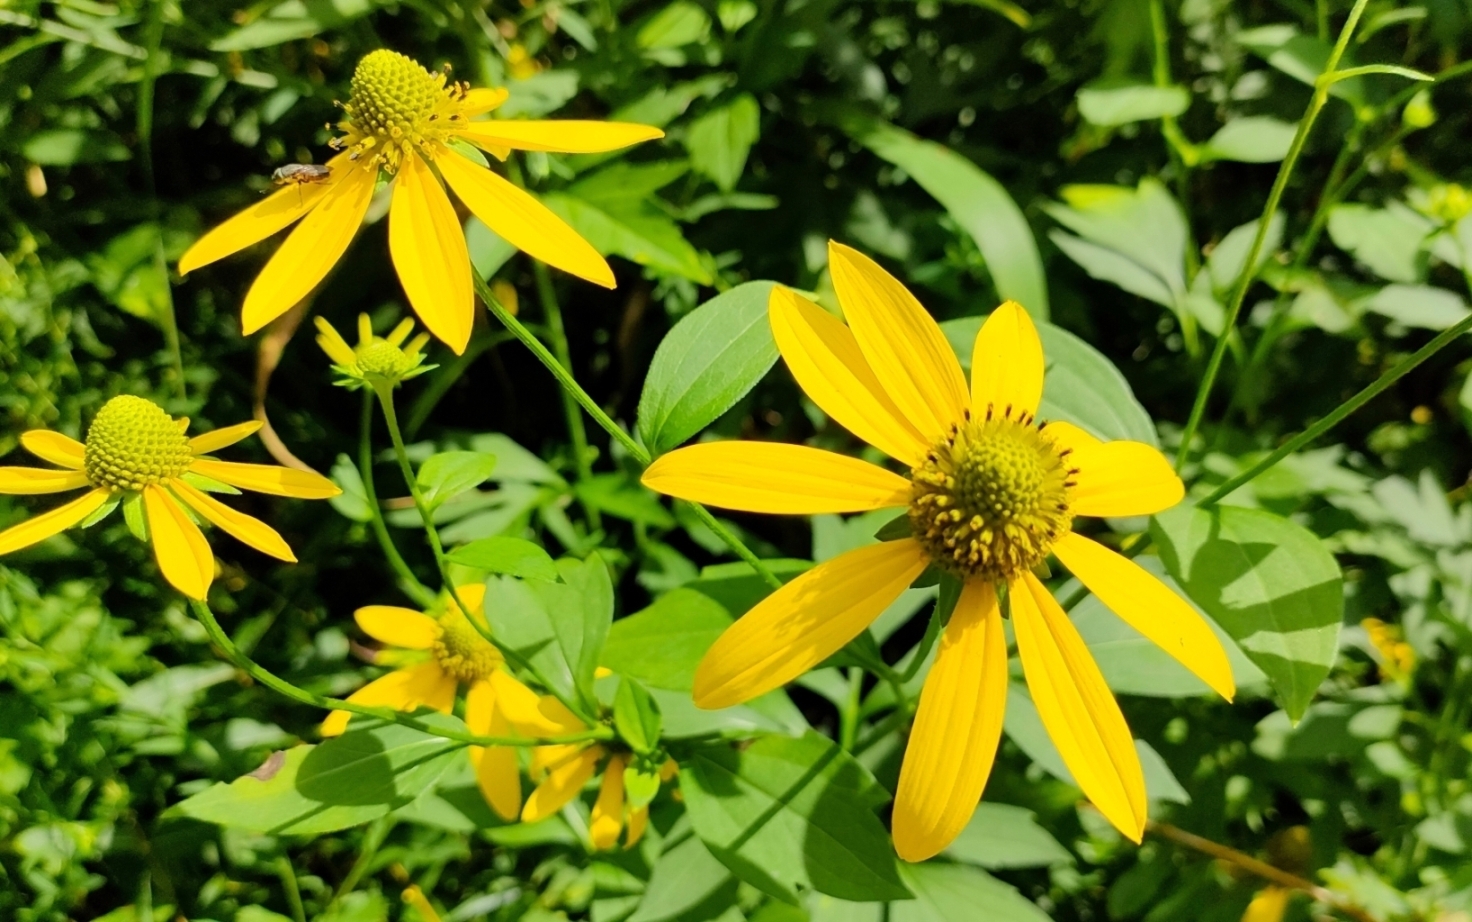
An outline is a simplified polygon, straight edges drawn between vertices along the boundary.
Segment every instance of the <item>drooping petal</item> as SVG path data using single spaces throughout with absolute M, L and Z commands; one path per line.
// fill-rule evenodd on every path
M 111 494 L 106 489 L 95 489 L 68 503 L 45 513 L 30 518 L 0 532 L 0 555 L 5 555 L 32 545 L 70 528 L 85 519 L 103 505 Z
M 287 562 L 297 562 L 294 554 L 282 536 L 269 526 L 255 518 L 230 508 L 180 479 L 175 479 L 168 484 L 174 494 L 208 521 L 239 540 L 261 552 Z
M 351 165 L 340 170 L 315 208 L 291 233 L 259 274 L 246 295 L 241 316 L 243 334 L 250 335 L 291 308 L 321 282 L 345 251 L 360 225 L 372 198 L 376 182 L 376 171 L 361 165 Z
M 852 248 L 830 241 L 829 251 L 832 279 L 847 321 L 867 362 L 896 406 L 914 425 L 929 444 L 948 434 L 952 425 L 962 422 L 970 401 L 966 381 L 954 353 L 939 326 L 912 294 L 878 264 Z
M 188 517 L 175 499 L 160 486 L 150 485 L 142 491 L 150 538 L 160 570 L 168 582 L 188 597 L 199 600 L 205 599 L 214 575 L 214 559 L 210 547 L 198 527 Z
M 1007 301 L 994 311 L 983 324 L 974 343 L 971 371 L 971 403 L 980 414 L 990 404 L 999 416 L 1009 411 L 1014 419 L 1020 412 L 1035 416 L 1042 395 L 1044 378 L 1044 354 L 1036 329 L 1027 313 L 1017 302 Z
M 457 355 L 463 353 L 470 337 L 474 316 L 469 257 L 463 230 L 445 191 L 419 156 L 408 156 L 398 171 L 389 217 L 389 247 L 395 268 L 412 308 L 432 334 L 448 345 Z
M 503 87 L 494 88 L 474 88 L 467 91 L 461 102 L 461 114 L 467 118 L 488 113 L 501 105 L 509 96 L 509 91 Z
M 0 467 L 0 494 L 13 495 L 38 495 L 55 493 L 78 489 L 89 485 L 90 481 L 84 471 L 68 470 L 57 470 L 12 466 Z
M 628 827 L 626 837 L 625 848 L 633 848 L 642 838 L 647 827 L 649 809 L 647 805 L 630 810 L 628 820 Z
M 531 195 L 498 175 L 458 154 L 449 152 L 434 161 L 442 176 L 470 211 L 511 244 L 542 262 L 607 288 L 615 288 L 616 281 L 612 270 L 597 250 L 564 221 Z
M 515 749 L 501 746 L 485 747 L 471 746 L 470 759 L 475 768 L 478 786 L 487 802 L 498 815 L 507 821 L 516 820 L 521 808 L 521 794 L 520 775 Z M 478 681 L 471 685 L 466 696 L 465 721 L 471 733 L 486 736 L 507 736 L 509 728 L 496 703 L 494 687 L 487 681 Z
M 586 725 L 560 702 L 550 696 L 540 696 L 506 672 L 497 670 L 489 679 L 495 688 L 499 710 L 506 718 L 515 732 L 532 739 L 563 736 L 586 731 Z
M 341 494 L 341 489 L 320 474 L 285 467 L 220 461 L 200 458 L 191 462 L 189 470 L 238 488 L 265 494 L 304 499 L 325 499 Z
M 906 862 L 924 861 L 945 849 L 968 823 L 984 790 L 999 744 L 1007 693 L 1008 673 L 1006 643 L 995 588 L 984 580 L 967 581 L 946 629 L 934 664 L 926 679 L 902 767 L 893 818 L 895 850 Z
M 1230 701 L 1235 693 L 1235 682 L 1227 655 L 1215 633 L 1193 607 L 1140 565 L 1096 542 L 1075 533 L 1067 533 L 1054 544 L 1053 550 L 1062 564 L 1119 617 L 1172 656 L 1215 691 Z
M 558 764 L 551 766 L 546 776 L 527 799 L 521 814 L 522 822 L 536 822 L 554 814 L 573 799 L 593 776 L 603 751 L 597 746 L 588 746 L 565 757 Z
M 1143 771 L 1129 729 L 1117 703 L 1076 628 L 1048 590 L 1029 572 L 1010 585 L 1012 619 L 1027 684 L 1046 730 L 1085 796 L 1126 836 L 1138 844 L 1143 837 L 1147 808 Z
M 849 328 L 822 308 L 782 286 L 774 287 L 769 299 L 769 318 L 778 349 L 798 384 L 823 411 L 863 440 L 912 468 L 920 464 L 931 444 L 898 408 L 869 365 Z
M 655 127 L 635 123 L 568 120 L 519 120 L 506 119 L 467 123 L 456 134 L 472 143 L 519 150 L 570 153 L 596 153 L 616 150 L 638 143 L 663 137 L 665 132 Z
M 261 201 L 245 209 L 205 234 L 190 247 L 179 261 L 179 273 L 184 274 L 237 252 L 276 233 L 310 212 L 353 170 L 347 151 L 330 159 L 327 164 L 333 175 L 322 183 L 296 184 L 280 189 Z
M 446 675 L 436 662 L 431 660 L 391 672 L 369 683 L 348 697 L 346 701 L 365 706 L 386 707 L 401 711 L 411 711 L 428 702 L 444 702 L 446 686 L 452 703 L 455 686 L 454 680 Z M 323 723 L 320 731 L 323 736 L 334 736 L 342 733 L 352 715 L 350 711 L 338 710 L 332 712 Z M 444 711 L 449 710 L 447 706 L 435 708 Z
M 742 703 L 791 681 L 843 647 L 869 625 L 924 569 L 929 559 L 918 543 L 909 538 L 858 548 L 816 566 L 768 596 L 727 629 L 704 656 L 695 673 L 693 696 L 698 707 L 717 710 Z
M 71 470 L 83 470 L 85 461 L 85 446 L 80 442 L 62 434 L 48 430 L 31 430 L 21 434 L 20 439 L 22 445 L 32 454 L 41 459 Z
M 1083 448 L 1103 444 L 1101 440 L 1075 424 L 1060 420 L 1046 422 L 1041 431 L 1062 451 L 1075 452 Z
M 354 613 L 354 619 L 365 633 L 379 641 L 394 647 L 418 650 L 429 649 L 438 637 L 440 632 L 435 620 L 424 613 L 400 606 L 372 605 L 358 608 Z
M 190 439 L 189 446 L 192 453 L 196 455 L 206 455 L 237 443 L 259 431 L 263 425 L 261 421 L 254 420 L 203 433 Z
M 1165 510 L 1177 504 L 1184 496 L 1184 486 L 1171 464 L 1159 450 L 1140 442 L 1117 440 L 1079 448 L 1066 459 L 1067 464 L 1079 472 L 1071 477 L 1075 484 L 1069 499 L 1071 510 L 1077 515 L 1102 517 L 1148 515 Z
M 640 478 L 645 486 L 660 493 L 721 508 L 751 512 L 804 515 L 857 512 L 908 504 L 912 487 L 908 479 L 856 458 L 802 445 L 748 441 L 701 442 L 659 456 Z
M 603 774 L 599 795 L 591 812 L 589 829 L 591 842 L 596 850 L 608 850 L 615 846 L 623 826 L 624 798 L 624 770 L 627 760 L 621 755 L 613 755 L 609 760 Z

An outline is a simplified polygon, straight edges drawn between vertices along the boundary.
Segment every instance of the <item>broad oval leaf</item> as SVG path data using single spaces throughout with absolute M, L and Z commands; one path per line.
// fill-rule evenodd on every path
M 427 459 L 420 468 L 416 479 L 425 503 L 430 509 L 434 509 L 449 499 L 479 485 L 491 477 L 496 465 L 496 457 L 489 453 L 470 451 L 450 451 L 436 454 Z
M 652 687 L 680 691 L 692 689 L 695 670 L 707 650 L 732 622 L 732 617 L 723 606 L 700 592 L 682 587 L 665 594 L 645 609 L 613 623 L 603 650 L 601 664 L 624 676 L 638 679 Z
M 1107 127 L 1114 127 L 1134 122 L 1181 115 L 1190 106 L 1191 96 L 1185 88 L 1177 85 L 1157 86 L 1143 81 L 1125 78 L 1106 78 L 1091 82 L 1078 90 L 1077 99 L 1080 115 L 1091 124 Z
M 454 550 L 448 555 L 450 560 L 459 564 L 493 573 L 547 581 L 556 581 L 559 576 L 558 569 L 549 554 L 541 547 L 527 540 L 508 536 L 495 536 L 477 540 Z
M 945 852 L 951 857 L 989 869 L 1032 867 L 1048 867 L 1074 863 L 1074 857 L 1054 836 L 1038 823 L 1032 811 L 1020 806 L 983 801 L 977 807 L 969 823 Z
M 932 862 L 902 866 L 902 878 L 915 894 L 915 900 L 895 903 L 891 908 L 890 917 L 894 922 L 971 922 L 982 919 L 992 922 L 1046 922 L 1050 918 L 1043 910 L 1020 894 L 1015 888 L 976 868 Z

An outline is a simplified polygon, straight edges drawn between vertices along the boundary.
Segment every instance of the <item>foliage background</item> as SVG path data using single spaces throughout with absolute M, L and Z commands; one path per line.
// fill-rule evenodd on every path
M 21 3 L 0 7 L 0 209 L 0 454 L 35 426 L 81 435 L 89 416 L 113 393 L 147 394 L 204 428 L 248 419 L 260 397 L 283 446 L 324 472 L 358 447 L 359 397 L 331 386 L 323 355 L 288 323 L 246 341 L 235 314 L 259 258 L 234 259 L 181 280 L 169 268 L 195 234 L 258 196 L 277 165 L 323 158 L 327 122 L 359 56 L 389 46 L 478 84 L 510 83 L 513 113 L 626 118 L 665 124 L 668 138 L 617 158 L 525 158 L 527 180 L 565 212 L 603 212 L 594 244 L 616 256 L 617 292 L 556 278 L 578 377 L 614 417 L 632 424 L 652 353 L 672 324 L 715 293 L 749 279 L 774 279 L 830 298 L 823 243 L 834 237 L 881 257 L 941 320 L 987 312 L 1024 266 L 979 249 L 978 238 L 1016 218 L 991 195 L 890 162 L 914 154 L 912 135 L 940 142 L 1002 184 L 1037 241 L 1052 319 L 1112 360 L 1173 447 L 1220 321 L 1225 285 L 1211 285 L 1213 248 L 1258 213 L 1310 90 L 1303 79 L 1347 12 L 1344 3 L 1116 0 L 1013 6 L 1008 0 L 459 2 Z M 56 539 L 0 565 L 0 916 L 22 920 L 414 918 L 397 895 L 412 880 L 454 919 L 626 919 L 659 852 L 596 858 L 568 835 L 526 836 L 410 811 L 320 838 L 269 837 L 164 814 L 186 796 L 255 769 L 271 751 L 314 736 L 319 716 L 250 684 L 218 659 L 178 598 L 161 588 L 146 551 L 117 520 L 100 531 Z M 1472 402 L 1465 342 L 1418 368 L 1321 442 L 1232 497 L 1307 524 L 1339 557 L 1347 603 L 1341 652 L 1316 704 L 1296 730 L 1266 693 L 1225 706 L 1121 672 L 1111 675 L 1137 734 L 1155 747 L 1181 787 L 1155 817 L 1325 885 L 1374 918 L 1466 919 L 1472 910 L 1472 793 L 1466 786 L 1472 670 L 1472 515 L 1466 494 Z M 1329 102 L 1284 198 L 1284 229 L 1248 301 L 1191 480 L 1208 489 L 1325 413 L 1467 312 L 1458 250 L 1437 232 L 1467 214 L 1467 176 L 1469 7 L 1455 1 L 1375 3 L 1350 50 L 1355 61 L 1405 64 L 1444 78 L 1414 102 L 1400 77 L 1364 77 Z M 920 902 L 858 905 L 814 895 L 799 910 L 771 900 L 712 863 L 690 874 L 685 907 L 661 919 L 960 920 L 991 895 L 993 918 L 1238 919 L 1264 881 L 1156 835 L 1139 850 L 1121 841 L 1014 741 L 1005 743 L 986 800 L 1032 810 L 982 816 L 1022 837 L 1009 854 L 952 855 L 966 874 L 930 885 Z M 637 487 L 636 472 L 595 429 L 600 477 L 575 486 L 560 401 L 542 367 L 481 317 L 471 355 L 406 388 L 406 420 L 421 455 L 503 434 L 530 452 L 483 489 L 446 510 L 448 535 L 529 534 L 571 554 L 598 546 L 615 567 L 619 612 L 636 612 L 722 557 L 721 546 Z M 216 608 L 261 663 L 320 693 L 345 693 L 370 673 L 348 614 L 369 601 L 402 601 L 359 514 L 242 496 L 240 506 L 277 524 L 304 562 L 282 568 L 231 544 Z M 309 306 L 345 330 L 367 309 L 384 329 L 405 310 L 378 221 Z M 716 422 L 717 433 L 853 446 L 804 402 L 781 366 Z M 865 525 L 736 517 L 761 557 L 816 558 L 865 539 Z M 516 293 L 522 317 L 540 321 L 538 276 L 481 228 L 471 232 L 476 266 Z M 819 679 L 791 693 L 807 722 L 834 735 L 838 710 Z M 1092 239 L 1078 217 L 1099 203 L 1069 185 L 1111 184 L 1115 223 Z M 400 542 L 426 578 L 434 564 L 404 516 Z M 899 750 L 888 744 L 863 760 L 893 786 Z M 1362 618 L 1395 624 L 1408 648 L 1373 643 Z M 920 618 L 884 647 L 894 657 L 919 639 Z M 0 523 L 20 519 L 32 506 L 4 497 Z M 1330 910 L 1300 897 L 1286 911 L 1295 919 Z M 392 466 L 382 466 L 379 493 L 395 496 Z

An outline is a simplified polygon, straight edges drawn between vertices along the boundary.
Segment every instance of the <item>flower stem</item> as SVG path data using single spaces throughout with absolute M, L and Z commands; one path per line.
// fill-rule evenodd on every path
M 388 561 L 404 585 L 405 590 L 419 605 L 430 605 L 434 599 L 434 595 L 414 574 L 394 544 L 388 530 L 377 498 L 373 475 L 371 433 L 373 414 L 373 397 L 365 390 L 360 428 L 359 468 L 365 496 L 371 516 L 371 523 L 378 541 Z
M 532 260 L 537 287 L 547 325 L 547 331 L 556 359 L 566 369 L 572 369 L 571 356 L 559 303 L 547 267 L 539 261 Z M 574 452 L 574 464 L 579 482 L 589 481 L 592 475 L 590 450 L 584 422 L 575 399 L 565 387 L 560 390 L 564 412 Z M 584 499 L 581 503 L 590 525 L 596 531 L 601 529 L 601 515 L 595 506 Z

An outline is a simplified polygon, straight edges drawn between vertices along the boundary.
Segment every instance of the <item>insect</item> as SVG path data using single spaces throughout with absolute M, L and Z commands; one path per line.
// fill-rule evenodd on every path
M 331 168 L 324 165 L 291 163 L 278 168 L 272 173 L 271 178 L 274 183 L 279 186 L 296 185 L 300 197 L 300 187 L 307 184 L 322 183 L 329 179 L 331 174 Z

